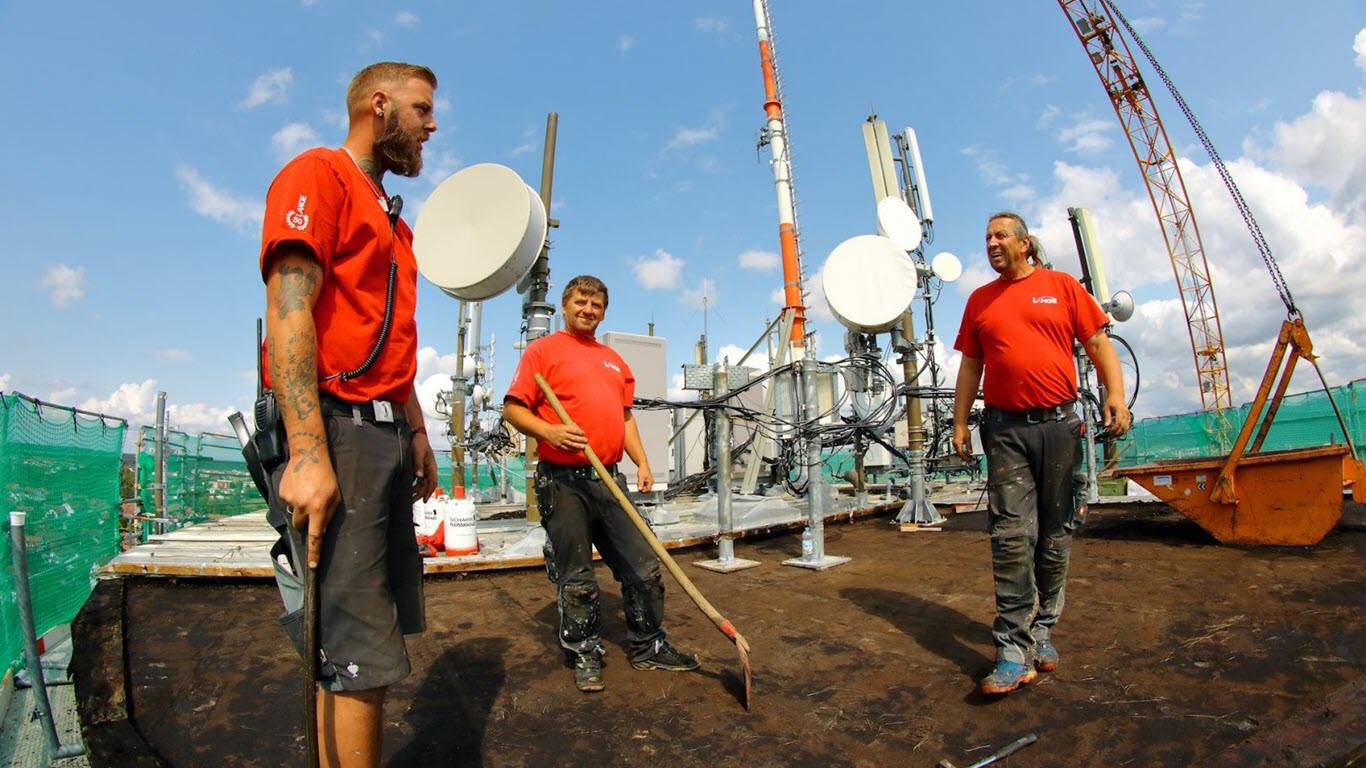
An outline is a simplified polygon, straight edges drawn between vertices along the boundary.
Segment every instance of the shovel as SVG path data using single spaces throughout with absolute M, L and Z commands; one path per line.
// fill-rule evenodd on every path
M 619 487 L 590 446 L 585 446 L 584 451 L 598 475 L 606 484 L 628 517 L 679 584 L 698 607 L 737 648 L 743 673 L 745 687 L 743 704 L 746 710 L 750 710 L 751 694 L 751 671 L 748 641 L 700 593 L 683 571 L 671 557 Z M 552 389 L 540 374 L 534 374 L 535 381 L 564 425 L 575 426 Z

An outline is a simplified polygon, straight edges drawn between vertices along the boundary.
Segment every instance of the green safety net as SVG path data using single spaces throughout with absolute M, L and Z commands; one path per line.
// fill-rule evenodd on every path
M 1343 429 L 1333 408 L 1335 402 L 1360 454 L 1366 447 L 1366 403 L 1362 402 L 1364 380 L 1360 379 L 1331 390 L 1332 402 L 1324 390 L 1285 395 L 1261 447 L 1262 452 L 1346 443 Z M 1117 445 L 1119 467 L 1130 467 L 1163 460 L 1226 455 L 1232 442 L 1248 418 L 1250 407 L 1245 405 L 1225 411 L 1229 424 L 1229 431 L 1225 441 L 1221 441 L 1215 416 L 1205 412 L 1150 418 L 1139 421 Z
M 94 571 L 119 552 L 119 474 L 126 421 L 45 403 L 17 393 L 0 394 L 0 517 L 3 521 L 4 560 L 0 567 L 0 667 L 11 669 L 22 653 L 11 546 L 11 512 L 26 512 L 24 526 L 26 558 L 35 628 L 38 635 L 72 620 L 93 589 Z

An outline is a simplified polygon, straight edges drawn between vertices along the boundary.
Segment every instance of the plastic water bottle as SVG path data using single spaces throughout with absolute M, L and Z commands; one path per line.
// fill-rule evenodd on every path
M 801 542 L 802 559 L 810 561 L 814 555 L 814 539 L 811 529 L 808 525 L 804 530 L 802 535 Z

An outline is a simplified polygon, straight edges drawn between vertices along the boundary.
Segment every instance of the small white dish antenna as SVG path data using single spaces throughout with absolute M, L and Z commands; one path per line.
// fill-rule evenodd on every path
M 887 238 L 903 251 L 910 252 L 918 249 L 922 238 L 921 225 L 913 210 L 898 196 L 889 196 L 882 199 L 877 206 L 878 223 Z
M 511 169 L 497 164 L 478 164 L 459 170 L 436 187 L 423 206 L 414 227 L 414 250 L 419 270 L 425 278 L 454 298 L 470 301 L 489 300 L 515 285 L 530 269 L 543 248 L 548 226 L 547 214 L 538 194 Z
M 823 286 L 826 300 L 832 313 L 846 328 L 862 333 L 880 333 L 890 330 L 899 320 L 916 295 L 918 280 L 915 264 L 898 244 L 886 237 L 875 235 L 861 235 L 844 241 L 832 251 L 823 268 Z
M 1103 310 L 1119 322 L 1125 322 L 1131 318 L 1135 310 L 1135 303 L 1131 295 L 1126 291 L 1121 290 L 1114 293 L 1109 301 L 1101 305 Z
M 931 266 L 933 273 L 946 283 L 951 283 L 957 280 L 962 274 L 962 265 L 957 256 L 949 252 L 941 252 L 932 259 Z

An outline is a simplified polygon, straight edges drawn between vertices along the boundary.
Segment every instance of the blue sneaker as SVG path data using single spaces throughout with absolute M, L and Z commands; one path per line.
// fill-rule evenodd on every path
M 1051 672 L 1057 669 L 1059 662 L 1059 656 L 1056 648 L 1049 639 L 1036 640 L 1033 651 L 1034 657 L 1034 665 L 1037 670 L 1043 672 Z
M 983 694 L 1001 694 L 1008 693 L 1036 679 L 1037 674 L 1033 666 L 1017 662 L 1005 661 L 998 661 L 993 672 L 983 679 L 979 685 L 979 691 Z

